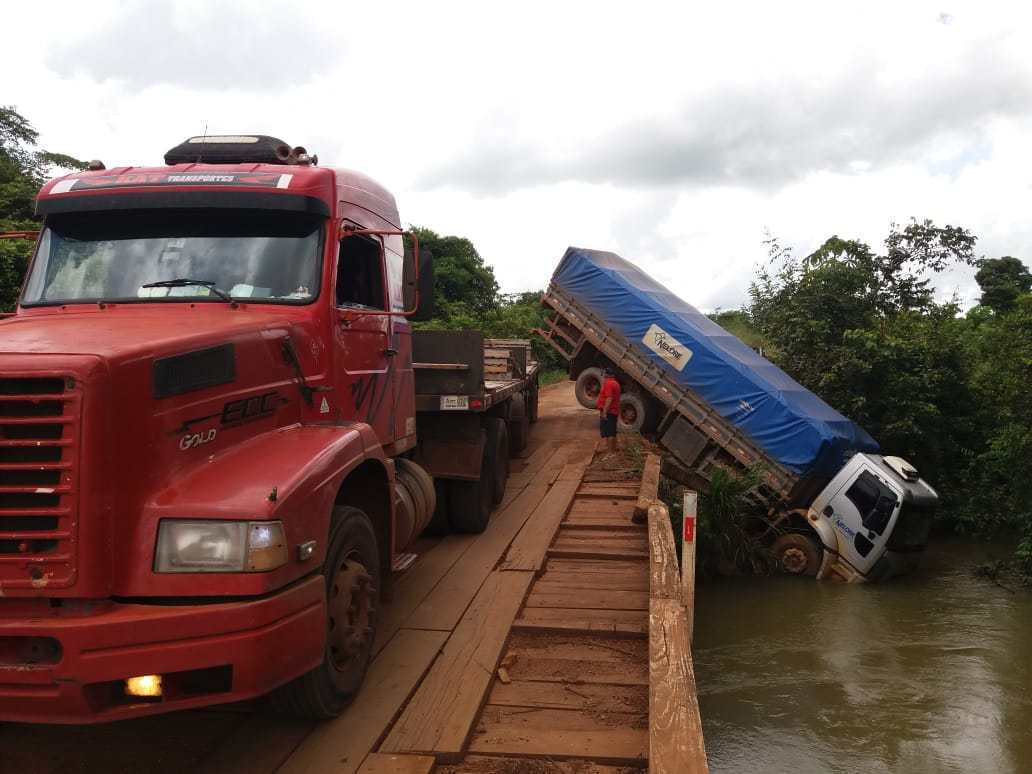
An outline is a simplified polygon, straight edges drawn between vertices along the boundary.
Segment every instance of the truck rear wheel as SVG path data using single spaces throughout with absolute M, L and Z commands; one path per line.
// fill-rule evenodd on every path
M 433 484 L 435 495 L 435 508 L 430 521 L 425 531 L 432 535 L 444 535 L 451 532 L 451 526 L 449 512 L 449 481 L 442 479 L 433 479 Z
M 510 447 L 510 456 L 517 455 L 526 448 L 529 437 L 529 419 L 524 395 L 520 393 L 513 396 L 510 401 L 510 408 L 508 426 Z
M 491 444 L 485 440 L 482 456 L 480 478 L 474 481 L 450 480 L 449 485 L 449 512 L 451 527 L 455 532 L 466 533 L 480 533 L 485 530 L 489 521 L 492 504 L 492 470 L 495 458 Z
M 788 533 L 780 536 L 775 540 L 771 548 L 771 553 L 781 570 L 787 574 L 803 576 L 816 576 L 821 563 L 821 550 L 814 540 L 802 533 Z
M 529 401 L 527 406 L 528 411 L 529 423 L 535 423 L 538 419 L 539 397 L 539 384 L 535 380 L 529 393 Z
M 601 391 L 603 378 L 601 369 L 596 367 L 585 368 L 578 376 L 575 385 L 575 393 L 577 401 L 585 408 L 595 409 L 598 396 Z
M 509 473 L 509 442 L 507 426 L 504 420 L 493 417 L 485 418 L 485 427 L 487 434 L 487 442 L 494 450 L 494 463 L 491 470 L 492 480 L 492 502 L 497 505 L 503 499 Z
M 645 400 L 635 392 L 626 392 L 620 396 L 618 426 L 620 432 L 637 433 L 641 432 L 646 422 L 647 408 Z
M 273 707 L 290 714 L 315 719 L 328 719 L 336 716 L 350 703 L 364 678 L 374 641 L 379 594 L 379 557 L 374 529 L 369 517 L 358 508 L 338 505 L 334 510 L 326 558 L 322 570 L 326 585 L 327 637 L 323 662 L 319 666 L 275 691 L 271 696 Z

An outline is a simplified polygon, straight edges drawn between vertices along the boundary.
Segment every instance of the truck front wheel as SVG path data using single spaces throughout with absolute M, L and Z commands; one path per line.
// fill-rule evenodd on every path
M 803 576 L 816 576 L 821 563 L 821 550 L 814 540 L 801 533 L 788 533 L 780 536 L 775 540 L 771 548 L 771 552 L 780 569 L 787 574 Z
M 323 662 L 319 666 L 277 690 L 271 696 L 273 706 L 290 714 L 315 719 L 328 719 L 336 716 L 351 702 L 365 675 L 374 641 L 379 594 L 379 558 L 373 525 L 365 513 L 351 506 L 337 506 L 334 511 L 327 555 L 322 570 L 326 585 L 327 635 Z

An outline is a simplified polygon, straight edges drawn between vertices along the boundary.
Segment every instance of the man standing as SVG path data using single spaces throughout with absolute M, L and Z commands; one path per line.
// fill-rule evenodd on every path
M 600 436 L 606 440 L 607 450 L 610 454 L 616 451 L 616 436 L 621 390 L 612 370 L 608 367 L 603 369 L 603 382 L 596 405 L 600 413 Z

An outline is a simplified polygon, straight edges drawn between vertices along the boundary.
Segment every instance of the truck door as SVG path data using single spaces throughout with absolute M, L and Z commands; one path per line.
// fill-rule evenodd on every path
M 887 482 L 869 470 L 863 469 L 833 497 L 830 504 L 833 510 L 832 522 L 835 528 L 845 539 L 840 542 L 843 558 L 860 572 L 866 575 L 884 552 L 886 543 L 894 527 L 901 506 L 901 497 Z
M 385 444 L 394 441 L 394 385 L 390 373 L 393 363 L 393 350 L 391 346 L 391 317 L 382 313 L 388 309 L 388 288 L 383 249 L 375 238 L 354 234 L 341 240 L 337 267 L 335 293 L 336 317 L 334 323 L 335 364 L 337 395 L 342 418 L 367 422 L 375 429 L 381 442 Z

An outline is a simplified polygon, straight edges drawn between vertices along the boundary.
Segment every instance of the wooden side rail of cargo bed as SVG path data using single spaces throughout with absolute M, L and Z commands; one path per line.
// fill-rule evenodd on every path
M 553 284 L 549 286 L 541 302 L 555 312 L 556 317 L 550 321 L 549 331 L 539 331 L 541 335 L 558 333 L 569 342 L 570 336 L 559 331 L 563 328 L 576 329 L 582 340 L 570 343 L 574 348 L 569 357 L 587 341 L 619 368 L 646 389 L 671 412 L 682 417 L 693 427 L 746 468 L 763 465 L 766 485 L 783 497 L 787 497 L 796 483 L 796 477 L 768 456 L 688 388 L 672 379 L 663 368 L 653 363 L 621 335 Z M 565 355 L 553 338 L 545 336 L 555 348 Z

